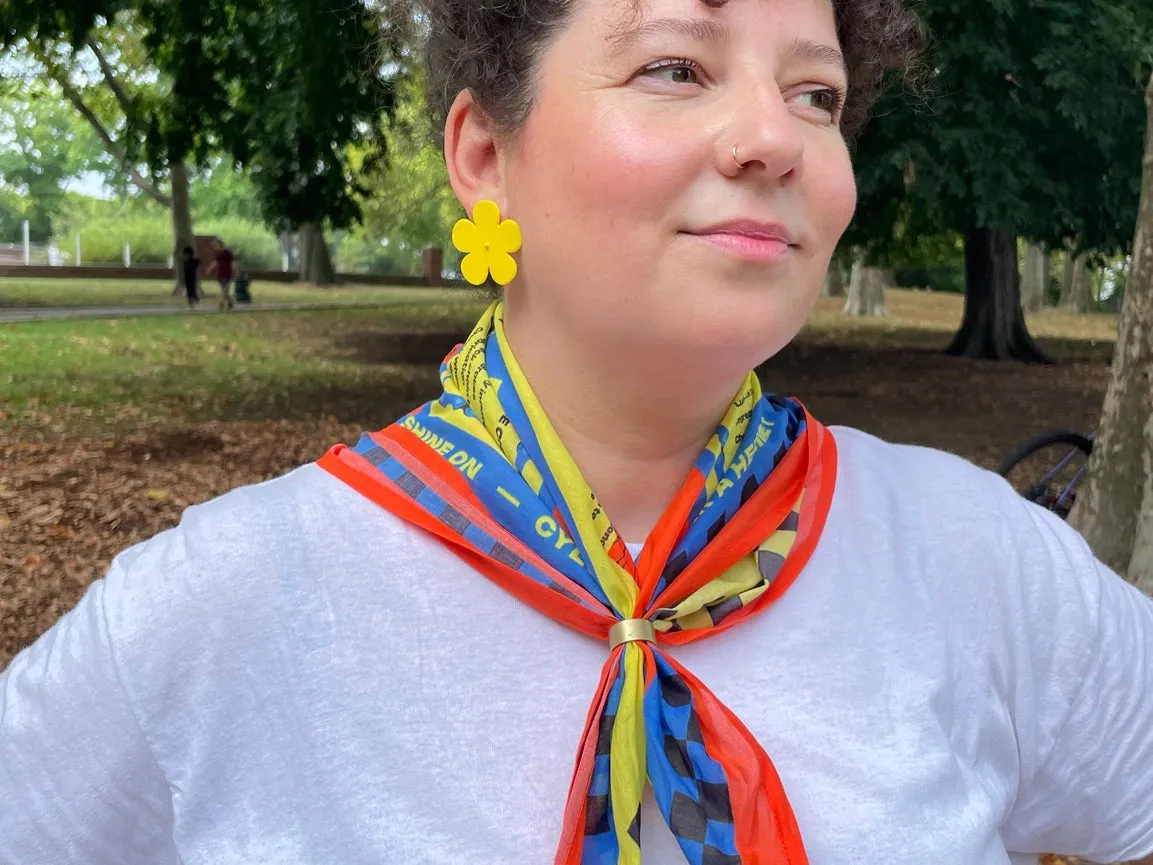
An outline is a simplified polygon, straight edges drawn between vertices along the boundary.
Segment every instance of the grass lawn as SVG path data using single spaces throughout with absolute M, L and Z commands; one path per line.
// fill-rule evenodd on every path
M 209 316 L 95 320 L 64 320 L 0 325 L 0 428 L 38 434 L 114 431 L 145 426 L 161 427 L 217 420 L 317 417 L 341 417 L 371 424 L 376 418 L 362 416 L 369 407 L 380 409 L 382 423 L 435 388 L 438 361 L 468 330 L 485 303 L 477 294 L 457 291 L 452 302 L 372 309 L 269 313 L 258 316 Z M 962 301 L 958 296 L 894 290 L 889 292 L 887 318 L 849 318 L 840 313 L 840 300 L 822 298 L 798 345 L 881 350 L 924 350 L 944 347 L 961 319 Z M 1073 360 L 1107 357 L 1116 329 L 1116 316 L 1075 316 L 1048 311 L 1030 319 L 1031 329 L 1054 356 Z
M 422 379 L 435 374 L 434 365 L 474 322 L 484 304 L 465 293 L 463 301 L 372 309 L 207 316 L 135 318 L 107 320 L 62 320 L 0 325 L 0 427 L 32 433 L 83 431 L 89 434 L 142 426 L 164 426 L 211 420 L 335 415 L 351 411 L 350 398 L 360 405 L 364 392 L 378 392 L 384 404 L 395 390 L 401 398 L 419 370 Z
M 964 297 L 956 294 L 891 289 L 886 291 L 887 316 L 883 317 L 849 317 L 842 313 L 844 299 L 820 298 L 804 332 L 804 338 L 820 344 L 845 344 L 934 349 L 946 347 L 962 322 Z M 1095 314 L 1073 315 L 1053 308 L 1026 317 L 1029 331 L 1049 354 L 1057 359 L 1073 359 L 1086 356 L 1107 354 L 1117 335 L 1118 319 L 1117 314 Z
M 0 278 L 0 309 L 12 308 L 157 305 L 186 306 L 184 295 L 173 296 L 171 283 L 166 280 Z M 427 297 L 431 289 L 417 287 L 349 286 L 320 289 L 304 284 L 291 284 L 255 281 L 250 288 L 255 303 L 309 303 L 366 302 Z M 200 288 L 205 303 L 214 304 L 220 294 L 215 281 L 209 279 Z

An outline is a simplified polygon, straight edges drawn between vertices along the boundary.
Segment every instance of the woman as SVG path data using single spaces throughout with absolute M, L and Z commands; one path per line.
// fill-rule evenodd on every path
M 917 28 L 895 0 L 682 0 L 489 3 L 441 0 L 431 9 L 431 75 L 445 110 L 445 154 L 453 187 L 471 218 L 455 232 L 471 271 L 511 284 L 444 369 L 444 395 L 352 449 L 189 511 L 180 526 L 124 553 L 74 610 L 11 665 L 0 685 L 0 863 L 542 863 L 755 863 L 1003 865 L 1053 850 L 1109 861 L 1153 854 L 1153 603 L 1100 564 L 1065 525 L 1020 499 L 999 479 L 951 456 L 823 426 L 797 403 L 762 395 L 748 371 L 793 339 L 811 310 L 832 251 L 854 208 L 854 183 L 843 132 L 860 118 L 879 73 L 901 59 Z

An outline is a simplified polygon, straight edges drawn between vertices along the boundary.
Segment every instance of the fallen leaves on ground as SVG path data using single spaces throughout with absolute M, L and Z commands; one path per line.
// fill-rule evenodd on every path
M 219 495 L 236 486 L 269 479 L 320 456 L 333 443 L 355 441 L 359 428 L 333 421 L 268 421 L 258 422 L 207 423 L 171 431 L 141 431 L 111 439 L 59 439 L 35 442 L 0 438 L 0 667 L 75 604 L 90 582 L 103 575 L 115 554 L 176 524 L 185 508 Z

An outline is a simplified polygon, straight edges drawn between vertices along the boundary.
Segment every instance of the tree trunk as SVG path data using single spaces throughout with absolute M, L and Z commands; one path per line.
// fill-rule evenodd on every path
M 172 160 L 170 165 L 171 199 L 172 203 L 171 212 L 174 242 L 173 260 L 175 275 L 174 295 L 184 291 L 184 269 L 181 264 L 184 247 L 195 247 L 193 225 L 190 206 L 190 187 L 188 167 L 184 160 Z
M 886 315 L 883 280 L 881 269 L 866 266 L 863 256 L 858 255 L 853 263 L 847 297 L 844 309 L 845 314 L 855 316 L 882 316 Z
M 1130 273 L 1123 304 L 1111 380 L 1085 482 L 1069 520 L 1082 534 L 1101 560 L 1153 596 L 1153 191 L 1153 77 L 1145 94 L 1149 114 L 1141 199 L 1135 232 Z
M 1088 269 L 1088 260 L 1089 256 L 1087 252 L 1074 256 L 1066 252 L 1066 270 L 1059 305 L 1064 310 L 1075 313 L 1084 313 L 1088 311 L 1092 284 L 1091 275 Z
M 1044 363 L 1050 362 L 1028 333 L 1021 306 L 1016 238 L 1013 234 L 989 228 L 976 228 L 967 233 L 965 249 L 966 291 L 963 323 L 947 350 L 948 354 L 973 358 Z
M 1078 256 L 1074 266 L 1073 275 L 1070 285 L 1069 295 L 1064 306 L 1068 311 L 1078 314 L 1083 314 L 1089 312 L 1092 289 L 1092 274 L 1088 267 L 1088 253 L 1084 253 Z
M 831 297 L 845 297 L 845 290 L 844 273 L 839 255 L 834 254 L 829 266 L 822 288 L 822 296 Z
M 1046 251 L 1042 245 L 1030 244 L 1026 248 L 1024 267 L 1024 273 L 1021 284 L 1021 297 L 1023 312 L 1032 313 L 1042 310 L 1047 289 L 1048 276 L 1047 257 Z
M 317 223 L 306 223 L 301 225 L 299 230 L 300 262 L 300 274 L 302 280 L 319 287 L 331 286 L 337 283 L 331 259 L 321 226 Z
M 1048 248 L 1043 246 L 1042 249 L 1044 253 L 1041 264 L 1042 270 L 1042 281 L 1041 308 L 1044 308 L 1048 303 L 1052 273 L 1052 256 Z
M 293 233 L 289 231 L 283 231 L 278 235 L 282 256 L 283 262 L 286 262 L 286 271 L 298 270 L 299 266 L 299 258 L 296 247 L 295 240 Z
M 1063 308 L 1068 302 L 1071 293 L 1073 276 L 1076 268 L 1075 260 L 1076 256 L 1067 247 L 1063 255 L 1063 260 L 1064 264 L 1061 289 L 1057 303 L 1058 308 Z

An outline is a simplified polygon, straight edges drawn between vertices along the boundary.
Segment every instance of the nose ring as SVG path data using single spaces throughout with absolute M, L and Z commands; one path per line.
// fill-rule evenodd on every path
M 746 163 L 741 161 L 738 155 L 738 144 L 734 143 L 732 150 L 732 156 L 735 163 L 738 169 L 743 169 Z

